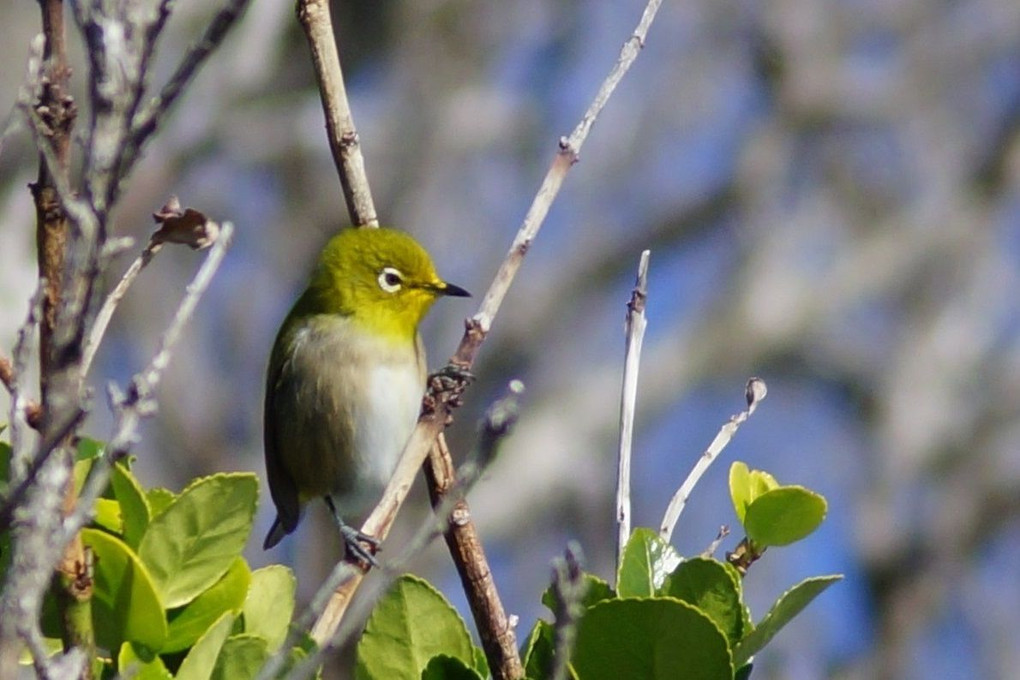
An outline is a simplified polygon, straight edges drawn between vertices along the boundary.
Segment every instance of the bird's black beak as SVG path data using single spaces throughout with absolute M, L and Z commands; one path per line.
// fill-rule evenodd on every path
M 471 293 L 464 289 L 456 285 L 444 282 L 437 287 L 439 293 L 446 296 L 463 297 L 471 297 Z

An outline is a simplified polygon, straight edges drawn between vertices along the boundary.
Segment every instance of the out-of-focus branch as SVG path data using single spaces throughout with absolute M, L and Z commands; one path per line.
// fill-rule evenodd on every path
M 310 45 L 326 122 L 327 134 L 331 151 L 337 168 L 349 214 L 353 224 L 359 226 L 378 227 L 379 223 L 368 181 L 359 139 L 346 93 L 330 12 L 328 0 L 298 0 L 297 14 Z
M 627 306 L 625 359 L 621 397 L 617 495 L 617 517 L 618 529 L 617 564 L 618 569 L 630 536 L 631 518 L 630 487 L 631 451 L 641 349 L 646 326 L 645 308 L 647 299 L 647 280 L 650 251 L 644 250 L 641 255 L 635 285 Z
M 569 662 L 577 636 L 577 624 L 584 612 L 583 598 L 587 589 L 587 583 L 583 578 L 581 547 L 572 541 L 566 550 L 563 557 L 554 560 L 553 567 L 552 590 L 554 605 L 554 649 L 551 668 L 547 670 L 552 680 L 564 680 L 569 677 Z
M 251 0 L 229 0 L 215 15 L 202 36 L 189 50 L 156 97 L 138 110 L 131 120 L 131 132 L 126 149 L 125 158 L 129 167 L 133 164 L 145 142 L 157 129 L 169 111 L 176 103 L 181 95 L 194 79 L 208 58 L 220 45 L 229 31 L 237 23 Z M 148 26 L 141 63 L 143 68 L 148 64 L 152 47 L 166 20 L 171 0 L 161 0 L 156 16 Z
M 17 380 L 13 366 L 9 358 L 0 354 L 0 380 L 13 398 L 18 390 L 17 385 Z M 42 412 L 41 405 L 37 402 L 30 400 L 24 399 L 24 417 L 29 426 L 35 429 L 40 429 L 42 418 Z
M 507 254 L 475 315 L 467 321 L 464 335 L 450 362 L 453 367 L 463 369 L 470 368 L 491 327 L 494 318 L 526 254 L 538 232 L 569 170 L 578 159 L 578 155 L 594 122 L 622 77 L 634 62 L 662 0 L 650 0 L 635 31 L 625 43 L 615 64 L 579 123 L 568 138 L 562 138 L 550 167 Z M 404 449 L 401 458 L 382 499 L 362 527 L 362 532 L 381 538 L 386 536 L 419 468 L 445 425 L 450 414 L 450 407 L 443 395 L 431 391 L 426 400 L 432 399 L 436 406 L 435 411 L 425 410 Z M 360 584 L 363 574 L 357 574 L 336 591 L 312 631 L 312 638 L 318 641 L 330 639 L 336 630 L 354 592 Z

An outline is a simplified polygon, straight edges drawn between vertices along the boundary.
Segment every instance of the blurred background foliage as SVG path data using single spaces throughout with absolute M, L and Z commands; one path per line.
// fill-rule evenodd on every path
M 842 571 L 848 576 L 797 619 L 757 662 L 756 678 L 924 678 L 1008 677 L 1020 664 L 1020 579 L 1020 309 L 1020 6 L 1013 0 L 775 0 L 666 2 L 641 56 L 594 130 L 506 302 L 475 368 L 479 378 L 449 435 L 457 456 L 471 449 L 477 415 L 512 377 L 529 386 L 521 424 L 470 499 L 509 612 L 521 615 L 520 635 L 531 626 L 553 557 L 570 537 L 580 539 L 592 570 L 609 577 L 614 559 L 613 493 L 624 309 L 641 249 L 652 248 L 649 319 L 639 392 L 634 489 L 636 525 L 657 526 L 669 497 L 725 419 L 742 407 L 744 381 L 752 374 L 766 379 L 771 395 L 696 490 L 674 540 L 684 555 L 702 551 L 732 517 L 725 472 L 735 458 L 827 495 L 831 511 L 820 532 L 793 548 L 772 550 L 748 575 L 747 592 L 756 616 L 784 589 L 807 575 Z M 317 248 L 348 219 L 328 149 L 305 41 L 288 2 L 256 2 L 145 153 L 116 212 L 117 233 L 144 242 L 167 195 L 238 227 L 234 248 L 189 327 L 159 393 L 161 409 L 135 451 L 144 484 L 179 488 L 196 475 L 222 470 L 262 470 L 261 405 L 264 367 L 274 331 L 300 287 Z M 562 135 L 574 126 L 640 14 L 639 0 L 477 2 L 388 0 L 335 3 L 333 16 L 380 218 L 415 234 L 432 251 L 443 276 L 481 295 L 503 256 Z M 0 344 L 9 354 L 35 284 L 33 207 L 27 187 L 38 168 L 26 127 L 12 111 L 31 38 L 40 30 L 36 4 L 5 2 L 0 37 L 7 50 L 0 76 L 0 111 L 10 127 L 0 152 Z M 125 381 L 150 356 L 201 256 L 173 248 L 157 257 L 122 304 L 96 365 L 90 435 L 106 437 L 105 380 Z M 298 535 L 267 555 L 253 541 L 247 555 L 254 566 L 279 560 L 294 564 L 306 599 L 338 554 L 327 513 L 316 507 Z M 211 16 L 213 2 L 180 0 L 160 46 L 156 83 Z M 423 328 L 435 368 L 452 352 L 474 303 L 443 301 Z M 415 566 L 467 611 L 444 547 L 436 544 Z M 421 489 L 393 539 L 398 542 L 425 514 Z M 80 103 L 85 80 L 80 37 L 69 28 Z M 272 519 L 267 493 L 263 493 L 258 539 Z

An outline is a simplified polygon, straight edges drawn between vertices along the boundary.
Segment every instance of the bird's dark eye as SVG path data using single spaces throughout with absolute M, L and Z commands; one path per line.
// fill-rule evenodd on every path
M 400 289 L 402 285 L 403 279 L 400 271 L 392 267 L 385 267 L 380 273 L 377 280 L 379 285 L 382 290 L 389 293 L 393 293 Z

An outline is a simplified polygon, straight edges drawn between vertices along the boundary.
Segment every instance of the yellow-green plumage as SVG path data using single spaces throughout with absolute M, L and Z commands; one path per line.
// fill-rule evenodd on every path
M 425 359 L 417 327 L 435 300 L 441 295 L 468 295 L 464 290 L 440 280 L 426 251 L 407 234 L 387 229 L 346 229 L 331 239 L 323 249 L 309 284 L 284 321 L 277 336 L 268 366 L 264 420 L 265 457 L 270 490 L 279 514 L 263 546 L 269 548 L 296 528 L 305 502 L 316 497 L 330 497 L 339 517 L 361 514 L 382 493 L 417 417 L 425 382 Z

